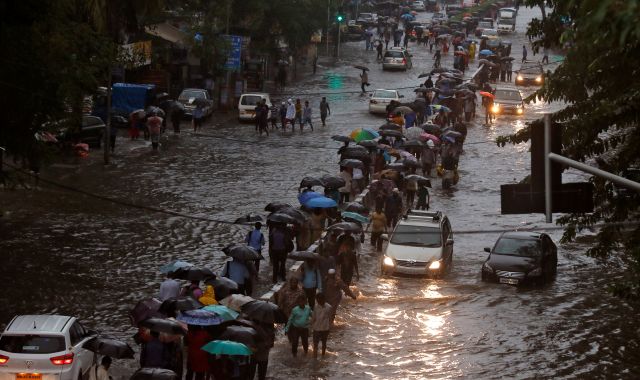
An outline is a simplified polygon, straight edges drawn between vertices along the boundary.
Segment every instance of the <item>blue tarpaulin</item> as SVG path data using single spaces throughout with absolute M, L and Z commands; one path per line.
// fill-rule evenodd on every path
M 114 83 L 112 89 L 112 109 L 122 111 L 128 114 L 139 109 L 145 109 L 152 101 L 152 92 L 155 88 L 155 85 L 147 84 Z

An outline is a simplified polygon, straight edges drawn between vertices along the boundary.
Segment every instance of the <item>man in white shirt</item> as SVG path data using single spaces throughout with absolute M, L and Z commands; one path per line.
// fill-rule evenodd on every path
M 180 283 L 174 279 L 170 278 L 170 274 L 167 274 L 167 277 L 161 284 L 158 298 L 162 301 L 164 301 L 170 298 L 174 298 L 179 296 L 181 290 L 180 287 Z

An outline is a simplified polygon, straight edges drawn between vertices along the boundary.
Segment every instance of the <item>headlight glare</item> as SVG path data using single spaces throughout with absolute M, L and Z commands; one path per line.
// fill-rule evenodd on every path
M 498 113 L 500 110 L 500 105 L 498 104 L 494 104 L 491 109 L 492 112 L 494 113 Z
M 516 79 L 519 81 L 522 81 L 524 79 L 523 76 L 519 75 L 518 75 Z
M 394 260 L 391 257 L 385 256 L 383 260 L 383 264 L 386 266 L 391 266 L 391 267 L 395 266 Z
M 436 270 L 440 269 L 441 265 L 441 263 L 438 259 L 438 261 L 434 261 L 429 265 L 429 269 L 432 270 Z
M 542 81 L 542 77 L 541 76 L 537 76 L 535 79 L 536 82 L 540 83 Z

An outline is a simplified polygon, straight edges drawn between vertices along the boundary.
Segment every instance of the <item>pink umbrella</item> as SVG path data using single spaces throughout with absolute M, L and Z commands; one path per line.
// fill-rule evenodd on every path
M 431 140 L 435 143 L 440 143 L 440 139 L 434 135 L 427 133 L 422 133 L 420 136 L 421 139 L 427 140 Z
M 416 161 L 417 161 L 416 157 L 411 154 L 411 153 L 404 151 L 400 151 L 400 153 L 401 157 L 409 160 Z

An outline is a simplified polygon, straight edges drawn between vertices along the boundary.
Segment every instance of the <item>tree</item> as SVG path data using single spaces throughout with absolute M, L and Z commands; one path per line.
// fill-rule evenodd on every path
M 566 50 L 566 57 L 554 72 L 547 71 L 545 85 L 526 100 L 543 99 L 550 102 L 565 102 L 567 106 L 552 115 L 552 120 L 563 124 L 563 155 L 579 161 L 594 160 L 606 170 L 615 173 L 640 164 L 640 50 L 640 6 L 636 1 L 624 2 L 613 0 L 552 1 L 553 8 L 544 20 L 532 20 L 527 32 L 536 47 L 555 46 Z M 597 242 L 587 253 L 598 258 L 609 258 L 613 252 L 622 251 L 627 270 L 625 277 L 611 285 L 614 293 L 624 297 L 640 299 L 640 232 L 639 216 L 640 194 L 621 197 L 609 182 L 593 177 L 596 209 L 590 214 L 570 214 L 559 218 L 558 223 L 566 226 L 563 240 L 567 241 L 575 238 L 579 232 L 599 222 L 607 223 L 597 232 Z M 498 144 L 525 142 L 529 139 L 530 130 L 530 125 L 516 134 L 499 138 Z M 537 6 L 541 1 L 528 0 L 526 5 Z

